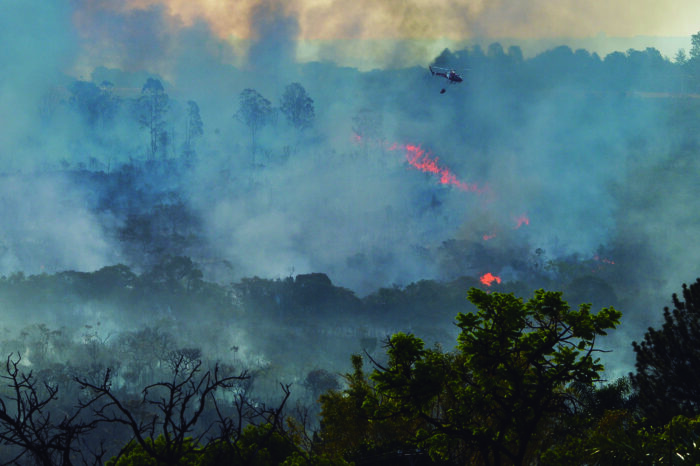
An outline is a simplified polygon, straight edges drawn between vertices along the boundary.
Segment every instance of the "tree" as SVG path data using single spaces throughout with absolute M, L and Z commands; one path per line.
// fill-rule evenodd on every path
M 89 403 L 70 412 L 64 412 L 62 416 L 55 412 L 53 417 L 49 406 L 58 399 L 58 386 L 45 382 L 41 385 L 31 373 L 23 373 L 20 368 L 21 357 L 12 360 L 12 353 L 6 360 L 5 375 L 0 376 L 8 384 L 9 396 L 0 398 L 0 440 L 3 445 L 14 447 L 14 459 L 4 464 L 25 464 L 25 457 L 29 457 L 32 464 L 47 466 L 61 465 L 68 466 L 72 464 L 71 458 L 78 456 L 86 461 L 89 448 L 81 444 L 84 437 L 96 427 L 97 419 L 82 419 L 82 411 Z M 104 452 L 94 453 L 94 458 L 99 460 Z
M 556 433 L 557 443 L 545 452 L 540 459 L 540 464 L 553 466 L 591 464 L 609 465 L 620 464 L 645 464 L 644 458 L 647 452 L 643 450 L 643 440 L 636 409 L 636 397 L 632 389 L 628 377 L 622 377 L 610 383 L 599 386 L 573 384 L 571 394 L 575 397 L 578 409 L 561 424 L 561 428 Z
M 196 265 L 189 257 L 183 256 L 166 256 L 158 263 L 154 265 L 151 271 L 144 274 L 141 279 L 153 289 L 159 289 L 175 295 L 194 291 L 200 288 L 204 282 L 202 280 L 203 274 Z
M 552 466 L 592 464 L 604 466 L 657 464 L 685 465 L 700 465 L 700 450 L 697 446 L 700 435 L 700 417 L 690 418 L 678 415 L 665 425 L 657 427 L 644 426 L 643 422 L 631 412 L 624 409 L 611 409 L 603 412 L 589 429 L 574 434 L 545 453 L 538 463 L 544 466 Z
M 683 65 L 687 63 L 688 59 L 688 58 L 684 49 L 682 48 L 680 49 L 679 49 L 674 57 L 674 62 L 680 65 Z
M 342 458 L 362 464 L 368 459 L 381 457 L 386 464 L 393 464 L 390 459 L 396 459 L 404 454 L 400 452 L 413 450 L 412 441 L 416 431 L 425 426 L 425 422 L 412 420 L 400 415 L 386 417 L 372 420 L 366 399 L 376 400 L 382 397 L 375 389 L 363 370 L 363 361 L 361 355 L 352 355 L 351 360 L 354 372 L 343 375 L 348 386 L 343 392 L 332 389 L 320 396 L 321 410 L 321 429 L 318 435 L 320 453 L 336 460 L 336 464 L 340 464 Z M 382 401 L 389 403 L 389 398 Z M 373 464 L 367 460 L 367 464 Z
M 687 79 L 691 89 L 688 90 L 691 92 L 695 92 L 700 86 L 700 32 L 699 32 L 691 36 L 691 47 L 689 51 L 688 58 L 683 65 L 684 69 L 688 74 Z
M 700 32 L 692 35 L 691 38 L 691 48 L 689 54 L 691 60 L 700 60 Z
M 149 132 L 150 139 L 149 152 L 149 156 L 152 160 L 158 152 L 163 142 L 167 141 L 167 133 L 165 130 L 165 115 L 169 108 L 169 97 L 165 92 L 162 84 L 159 79 L 148 78 L 141 91 L 141 96 L 138 100 L 137 104 L 138 112 L 138 120 L 142 127 L 146 128 Z
M 218 364 L 211 370 L 202 371 L 202 361 L 192 361 L 184 354 L 180 353 L 178 358 L 173 361 L 171 381 L 152 384 L 144 388 L 141 404 L 148 414 L 140 415 L 134 410 L 133 403 L 123 400 L 114 389 L 111 371 L 106 372 L 102 381 L 95 383 L 84 378 L 76 377 L 76 382 L 89 394 L 87 400 L 80 404 L 81 409 L 92 405 L 95 419 L 100 422 L 121 425 L 129 429 L 135 440 L 124 449 L 127 453 L 132 451 L 136 445 L 149 457 L 155 459 L 158 464 L 176 465 L 181 463 L 182 459 L 192 455 L 212 426 L 196 430 L 199 422 L 206 408 L 217 403 L 214 396 L 217 391 L 231 389 L 249 377 L 245 370 L 236 376 L 228 376 L 222 373 Z
M 184 153 L 186 160 L 191 160 L 195 154 L 194 145 L 195 139 L 203 135 L 203 123 L 200 114 L 199 108 L 196 102 L 191 100 L 187 102 L 187 107 L 185 123 L 185 132 Z
M 322 394 L 331 390 L 338 390 L 340 387 L 336 375 L 331 373 L 324 369 L 314 369 L 308 373 L 303 383 L 304 387 L 311 392 L 315 400 Z
M 441 67 L 446 68 L 450 68 L 454 67 L 454 64 L 456 60 L 456 56 L 446 47 L 435 59 L 431 64 L 431 66 Z
M 575 401 L 568 392 L 573 384 L 590 385 L 599 380 L 603 367 L 595 353 L 599 351 L 595 339 L 618 325 L 621 313 L 613 308 L 604 308 L 596 314 L 591 313 L 589 305 L 583 304 L 575 311 L 562 299 L 562 293 L 538 290 L 527 303 L 511 294 L 490 293 L 472 287 L 467 296 L 477 309 L 476 313 L 458 313 L 457 326 L 461 328 L 455 352 L 443 352 L 439 347 L 426 349 L 422 340 L 414 335 L 401 333 L 393 335 L 387 342 L 388 362 L 384 365 L 377 363 L 371 377 L 374 392 L 365 388 L 367 395 L 362 406 L 373 420 L 401 418 L 425 425 L 414 432 L 416 444 L 427 449 L 433 458 L 472 464 L 529 464 L 545 450 L 556 419 L 570 411 Z
M 501 59 L 506 56 L 502 45 L 498 42 L 494 42 L 489 45 L 487 49 L 487 56 L 491 59 Z
M 273 111 L 270 101 L 253 89 L 247 88 L 242 91 L 239 96 L 239 110 L 234 116 L 248 126 L 251 132 L 251 148 L 254 163 L 255 153 L 257 148 L 256 141 L 256 137 L 260 129 L 272 121 Z
M 69 88 L 71 94 L 70 99 L 70 103 L 83 118 L 87 124 L 94 128 L 102 126 L 107 122 L 112 120 L 117 113 L 119 101 L 112 93 L 113 84 L 105 81 L 99 87 L 92 82 L 80 81 L 75 81 Z
M 649 328 L 645 334 L 642 342 L 633 342 L 633 348 L 636 356 L 635 373 L 629 374 L 632 384 L 639 394 L 640 408 L 648 419 L 654 424 L 663 425 L 676 415 L 697 416 L 700 412 L 700 278 L 695 283 L 689 286 L 682 284 L 682 300 L 674 293 L 672 297 L 673 309 L 665 307 L 663 313 L 664 322 L 660 329 Z
M 522 63 L 524 59 L 523 53 L 521 47 L 514 45 L 512 45 L 508 47 L 508 56 L 513 63 L 518 64 Z
M 290 125 L 300 131 L 310 127 L 313 124 L 315 117 L 313 101 L 308 95 L 306 91 L 302 85 L 295 82 L 287 86 L 281 100 L 280 110 L 285 116 Z

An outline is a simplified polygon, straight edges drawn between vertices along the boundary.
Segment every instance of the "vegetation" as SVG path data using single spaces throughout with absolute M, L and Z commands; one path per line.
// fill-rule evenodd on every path
M 612 308 L 604 309 L 597 314 L 590 314 L 590 306 L 583 305 L 577 310 L 571 310 L 558 293 L 537 291 L 532 299 L 525 303 L 511 294 L 491 293 L 472 288 L 468 296 L 477 308 L 477 312 L 457 314 L 457 325 L 460 329 L 456 351 L 446 353 L 439 348 L 425 349 L 423 341 L 415 336 L 401 333 L 392 336 L 387 343 L 388 362 L 383 365 L 376 363 L 369 382 L 364 382 L 358 360 L 346 395 L 366 416 L 366 422 L 384 425 L 404 426 L 403 436 L 373 438 L 373 429 L 358 428 L 359 436 L 355 441 L 370 448 L 383 447 L 386 440 L 405 442 L 417 449 L 425 449 L 433 460 L 447 461 L 451 464 L 531 464 L 554 442 L 558 422 L 576 408 L 576 399 L 569 393 L 572 385 L 591 386 L 598 380 L 603 367 L 595 357 L 595 337 L 618 325 L 621 313 Z M 324 422 L 336 409 L 332 404 L 349 402 L 332 396 L 322 398 Z M 320 438 L 331 440 L 339 434 L 324 423 Z M 405 425 L 413 425 L 411 435 L 405 436 Z M 366 383 L 364 391 L 357 386 Z
M 601 378 L 604 368 L 597 356 L 603 349 L 596 340 L 620 324 L 621 313 L 610 306 L 594 314 L 587 303 L 571 309 L 559 292 L 537 290 L 527 302 L 510 293 L 490 292 L 472 288 L 467 295 L 476 310 L 457 313 L 457 346 L 450 352 L 437 345 L 428 349 L 422 339 L 410 333 L 396 333 L 385 341 L 386 356 L 352 355 L 353 371 L 345 375 L 342 387 L 328 370 L 311 370 L 303 385 L 318 402 L 318 421 L 311 406 L 290 408 L 291 384 L 282 384 L 269 400 L 260 399 L 254 386 L 262 373 L 208 360 L 199 348 L 172 349 L 177 342 L 153 334 L 129 340 L 119 338 L 111 345 L 88 334 L 83 342 L 72 342 L 45 328 L 36 329 L 47 340 L 24 344 L 30 355 L 47 350 L 69 352 L 71 346 L 80 346 L 95 356 L 64 367 L 47 356 L 25 363 L 20 355 L 9 354 L 2 377 L 7 382 L 0 396 L 0 440 L 6 447 L 0 458 L 5 463 L 58 465 L 103 463 L 112 465 L 211 464 L 481 464 L 488 465 L 561 464 L 643 464 L 656 463 L 693 464 L 700 459 L 700 416 L 686 409 L 698 401 L 688 392 L 685 404 L 655 398 L 656 406 L 648 406 L 648 389 L 642 383 L 648 356 L 638 353 L 638 372 L 608 383 Z M 125 343 L 141 353 L 141 363 L 124 358 L 109 360 L 101 348 L 115 350 Z M 685 304 L 673 296 L 677 311 L 688 310 L 697 283 L 684 289 Z M 152 372 L 133 379 L 129 372 L 146 365 Z M 679 353 L 665 360 L 677 368 L 685 356 Z M 160 341 L 160 349 L 148 350 L 146 344 Z M 665 419 L 659 420 L 657 406 L 664 406 Z M 371 373 L 364 372 L 364 360 L 371 362 Z
M 659 329 L 649 328 L 645 334 L 642 343 L 634 342 L 633 347 L 636 354 L 636 372 L 631 377 L 631 381 L 638 394 L 641 408 L 646 418 L 657 425 L 666 423 L 679 414 L 690 417 L 700 416 L 700 376 L 695 369 L 700 366 L 700 279 L 688 287 L 685 283 L 682 288 L 683 301 L 674 293 L 672 300 L 674 305 L 673 310 L 666 307 L 663 313 L 664 324 Z

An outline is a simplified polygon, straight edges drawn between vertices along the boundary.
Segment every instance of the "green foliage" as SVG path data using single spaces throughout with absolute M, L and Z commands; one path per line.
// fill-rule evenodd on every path
M 639 394 L 641 409 L 650 422 L 656 425 L 664 425 L 677 415 L 692 417 L 700 414 L 700 337 L 700 279 L 690 286 L 683 285 L 683 301 L 673 294 L 674 309 L 665 308 L 663 313 L 664 323 L 660 329 L 648 328 L 641 343 L 633 342 L 636 359 L 636 372 L 630 375 L 633 385 Z
M 180 457 L 167 464 L 158 461 L 141 445 L 137 441 L 133 440 L 127 444 L 120 455 L 106 462 L 106 466 L 192 466 L 201 464 L 199 458 L 201 454 L 201 450 L 192 438 L 186 438 L 182 446 Z M 145 440 L 148 448 L 160 455 L 164 454 L 168 449 L 167 441 L 162 434 L 154 440 L 149 438 Z
M 591 428 L 582 433 L 571 436 L 545 453 L 541 459 L 541 464 L 553 466 L 591 464 L 607 466 L 628 465 L 671 464 L 679 465 L 690 464 L 700 464 L 700 417 L 690 418 L 683 416 L 677 416 L 664 426 L 657 428 L 643 426 L 643 422 L 635 418 L 628 410 L 608 410 Z
M 361 356 L 353 355 L 352 360 L 354 372 L 345 376 L 348 386 L 343 392 L 332 390 L 320 397 L 322 424 L 322 443 L 326 451 L 334 451 L 351 452 L 358 451 L 367 438 L 371 437 L 371 424 L 362 407 L 365 399 L 371 393 L 372 389 L 363 371 Z
M 363 370 L 362 356 L 352 355 L 353 372 L 345 375 L 347 387 L 343 392 L 332 390 L 320 396 L 321 410 L 321 430 L 318 436 L 318 456 L 342 464 L 346 461 L 361 461 L 368 458 L 383 457 L 388 460 L 398 450 L 411 450 L 415 443 L 413 438 L 417 430 L 425 426 L 422 422 L 402 416 L 376 417 L 374 413 L 392 403 L 390 399 L 381 396 Z
M 490 464 L 525 464 L 537 458 L 547 448 L 549 435 L 557 419 L 571 409 L 569 391 L 573 384 L 590 385 L 599 379 L 603 366 L 595 355 L 595 339 L 618 325 L 621 313 L 612 308 L 604 308 L 595 315 L 585 303 L 576 310 L 569 307 L 559 292 L 536 291 L 527 303 L 511 294 L 490 293 L 472 287 L 468 295 L 478 312 L 457 314 L 457 326 L 461 329 L 456 350 L 447 354 L 439 348 L 426 349 L 422 340 L 416 336 L 400 333 L 393 335 L 387 344 L 388 363 L 384 366 L 378 364 L 370 377 L 373 385 L 365 379 L 355 359 L 355 374 L 348 377 L 349 385 L 344 396 L 334 393 L 322 398 L 324 440 L 330 441 L 340 434 L 340 418 L 345 418 L 342 434 L 353 440 L 339 447 L 357 449 L 357 443 L 368 443 L 372 437 L 356 435 L 353 429 L 367 431 L 372 424 L 385 424 L 391 420 L 413 428 L 413 445 L 427 449 L 434 460 Z M 350 418 L 340 412 L 358 414 L 351 408 L 364 396 L 362 408 L 366 417 Z
M 221 439 L 208 445 L 200 457 L 198 465 L 205 466 L 214 466 L 224 464 L 228 465 L 265 466 L 273 466 L 283 464 L 287 458 L 298 452 L 298 448 L 270 424 L 264 424 L 259 426 L 253 425 L 246 426 L 238 439 L 234 441 L 226 439 Z
M 309 464 L 310 458 L 306 455 L 293 443 L 270 424 L 246 426 L 238 439 L 218 439 L 204 445 L 199 445 L 191 438 L 186 439 L 177 458 L 173 458 L 168 463 L 158 462 L 154 457 L 168 452 L 167 442 L 162 435 L 155 439 L 145 439 L 148 450 L 135 441 L 129 442 L 118 456 L 108 461 L 105 466 L 216 466 L 220 465 L 241 466 L 268 466 Z M 310 459 L 316 464 L 344 464 L 314 457 Z
M 695 465 L 700 464 L 700 417 L 691 418 L 683 416 L 676 416 L 660 430 L 651 431 L 641 430 L 645 440 L 643 448 L 655 464 L 690 464 Z

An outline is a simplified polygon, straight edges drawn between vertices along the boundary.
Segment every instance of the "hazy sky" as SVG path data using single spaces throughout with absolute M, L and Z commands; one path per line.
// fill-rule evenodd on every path
M 479 36 L 495 38 L 506 37 L 525 38 L 594 36 L 602 32 L 610 36 L 658 35 L 665 36 L 684 36 L 696 32 L 698 25 L 694 19 L 700 17 L 700 3 L 695 0 L 674 0 L 662 2 L 655 0 L 441 0 L 329 0 L 249 1 L 203 0 L 196 2 L 185 0 L 127 0 L 126 5 L 131 8 L 141 8 L 157 4 L 165 5 L 172 16 L 177 17 L 187 25 L 200 18 L 206 20 L 221 37 L 247 38 L 252 34 L 251 20 L 258 8 L 275 9 L 298 18 L 300 39 L 437 39 L 445 37 L 452 39 L 467 39 Z
M 284 40 L 294 41 L 298 60 L 331 60 L 350 65 L 381 67 L 385 57 L 406 46 L 395 41 L 413 40 L 418 44 L 410 54 L 404 52 L 400 60 L 391 60 L 391 65 L 414 65 L 435 56 L 446 47 L 454 49 L 470 42 L 524 42 L 524 52 L 533 54 L 553 44 L 549 42 L 533 45 L 533 41 L 554 40 L 559 45 L 569 43 L 604 55 L 621 47 L 638 48 L 655 47 L 671 58 L 678 48 L 687 48 L 684 42 L 661 42 L 654 38 L 689 38 L 700 26 L 694 19 L 700 17 L 700 3 L 696 0 L 586 0 L 352 0 L 203 0 L 196 2 L 188 0 L 127 0 L 123 2 L 100 0 L 79 0 L 73 19 L 77 30 L 86 41 L 88 54 L 105 62 L 105 56 L 116 53 L 113 46 L 127 30 L 132 37 L 154 32 L 156 40 L 150 44 L 162 46 L 181 29 L 204 24 L 220 39 L 232 45 L 233 57 L 244 55 L 247 41 L 265 40 L 264 36 L 279 33 L 277 25 L 282 21 Z M 642 37 L 644 41 L 608 44 L 600 38 Z M 147 12 L 159 12 L 159 23 L 149 22 Z M 116 26 L 112 20 L 119 17 L 127 19 L 130 26 Z

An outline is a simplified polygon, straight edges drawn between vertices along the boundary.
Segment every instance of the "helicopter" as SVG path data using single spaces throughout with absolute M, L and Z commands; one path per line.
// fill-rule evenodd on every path
M 462 76 L 453 69 L 438 67 L 429 66 L 429 70 L 433 76 L 440 76 L 446 78 L 450 84 L 461 83 L 463 80 Z M 442 88 L 440 92 L 442 94 L 446 92 L 446 88 Z

